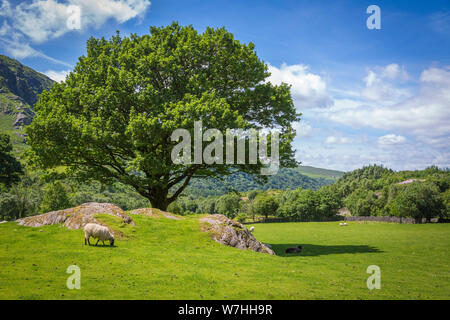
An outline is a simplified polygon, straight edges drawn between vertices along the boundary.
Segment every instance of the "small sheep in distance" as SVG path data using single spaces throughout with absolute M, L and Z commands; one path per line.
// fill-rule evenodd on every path
M 91 245 L 89 241 L 90 237 L 92 237 L 98 239 L 96 244 L 94 245 L 97 245 L 99 241 L 102 241 L 103 245 L 105 244 L 104 241 L 106 240 L 110 241 L 110 245 L 113 246 L 114 244 L 114 237 L 111 233 L 107 227 L 99 225 L 100 224 L 91 223 L 87 223 L 84 228 L 85 234 L 85 246 L 87 243 Z
M 249 230 L 252 234 L 255 228 L 254 226 L 253 226 L 249 228 Z

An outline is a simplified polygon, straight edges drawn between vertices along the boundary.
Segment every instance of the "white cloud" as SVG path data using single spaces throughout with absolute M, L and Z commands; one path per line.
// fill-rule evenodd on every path
M 381 76 L 384 78 L 390 79 L 392 80 L 399 79 L 404 81 L 409 79 L 410 77 L 406 70 L 404 66 L 401 67 L 397 64 L 390 64 L 385 67 L 381 69 Z
M 68 11 L 69 6 L 73 5 L 81 7 L 81 28 L 86 29 L 90 27 L 98 27 L 105 23 L 108 19 L 113 19 L 120 23 L 125 22 L 129 20 L 143 15 L 151 4 L 149 0 L 69 0 L 64 3 L 56 0 L 35 0 L 31 2 L 23 2 L 12 8 L 8 1 L 3 0 L 2 5 L 3 11 L 0 15 L 10 19 L 11 24 L 13 28 L 26 36 L 36 43 L 44 42 L 48 40 L 57 38 L 71 31 L 66 25 L 70 15 Z
M 291 93 L 296 107 L 300 110 L 308 108 L 321 108 L 329 106 L 332 104 L 332 98 L 328 95 L 326 82 L 319 75 L 311 73 L 308 66 L 299 64 L 293 65 L 288 65 L 283 63 L 280 69 L 269 64 L 268 68 L 271 75 L 268 80 L 273 84 L 277 85 L 284 83 L 291 85 Z
M 406 142 L 406 138 L 400 135 L 390 134 L 386 135 L 385 135 L 378 138 L 378 143 L 381 145 L 394 145 L 401 144 Z
M 8 0 L 2 0 L 0 8 L 0 17 L 5 19 L 0 30 L 0 40 L 9 44 L 5 49 L 11 55 L 16 58 L 21 58 L 37 56 L 44 57 L 53 62 L 60 63 L 60 61 L 51 58 L 33 49 L 29 44 L 30 41 L 34 43 L 42 43 L 49 40 L 58 38 L 69 32 L 74 31 L 66 25 L 70 15 L 69 6 L 73 5 L 81 7 L 81 29 L 86 30 L 92 27 L 97 28 L 104 24 L 108 19 L 112 19 L 120 23 L 136 18 L 142 18 L 151 3 L 149 0 L 68 0 L 63 2 L 56 0 L 34 0 L 31 2 L 23 2 L 13 7 Z
M 299 151 L 296 153 L 297 159 L 305 165 L 348 171 L 356 169 L 369 164 L 381 164 L 395 170 L 409 170 L 422 169 L 434 164 L 440 167 L 450 167 L 450 151 L 441 150 L 419 143 L 404 143 L 388 146 L 377 143 L 377 139 L 365 142 L 352 140 L 352 143 L 336 145 L 331 149 L 325 147 L 320 143 L 311 143 L 304 145 L 297 143 L 296 148 Z
M 379 67 L 374 70 L 369 70 L 367 76 L 363 79 L 365 83 L 365 87 L 361 93 L 362 98 L 373 101 L 384 102 L 390 104 L 401 100 L 409 96 L 411 94 L 406 90 L 398 87 L 394 85 L 394 81 L 405 81 L 410 78 L 404 67 L 400 68 L 399 64 L 390 64 L 384 67 Z
M 7 52 L 15 58 L 20 59 L 28 57 L 40 57 L 50 61 L 54 63 L 63 65 L 68 67 L 72 67 L 70 64 L 48 56 L 41 52 L 34 49 L 26 42 L 22 42 L 20 37 L 15 37 L 11 40 L 4 38 L 0 38 L 0 43 L 4 44 Z
M 449 110 L 450 102 L 450 67 L 443 68 L 430 68 L 423 71 L 419 79 L 419 87 L 417 91 L 414 95 L 395 104 L 387 105 L 374 101 L 370 103 L 360 105 L 358 108 L 352 107 L 335 111 L 326 111 L 322 114 L 327 118 L 335 122 L 359 128 L 364 127 L 371 127 L 376 129 L 391 130 L 399 131 L 409 135 L 420 137 L 436 138 L 450 135 L 450 114 Z
M 296 131 L 296 136 L 304 138 L 305 137 L 309 137 L 312 135 L 312 131 L 313 131 L 312 127 L 309 123 L 309 122 L 303 120 L 298 122 L 293 123 L 293 127 Z
M 44 73 L 44 74 L 48 76 L 51 79 L 58 82 L 65 81 L 66 77 L 71 71 L 72 70 L 63 70 L 59 71 L 49 70 Z
M 405 68 L 394 64 L 368 69 L 366 78 L 360 83 L 346 84 L 347 89 L 333 88 L 328 89 L 334 96 L 333 104 L 326 108 L 307 109 L 304 113 L 305 118 L 317 120 L 314 124 L 318 133 L 326 133 L 321 136 L 315 135 L 314 139 L 300 140 L 296 141 L 298 160 L 307 165 L 347 170 L 351 170 L 373 163 L 382 164 L 396 170 L 407 170 L 422 169 L 430 165 L 436 165 L 442 167 L 450 167 L 450 66 L 425 68 L 418 77 L 413 77 L 406 72 Z M 378 99 L 369 99 L 364 94 L 367 88 L 378 91 Z M 358 91 L 361 85 L 364 89 Z
M 328 136 L 325 141 L 325 144 L 346 144 L 351 142 L 351 139 L 350 139 L 346 137 L 340 137 L 332 136 Z

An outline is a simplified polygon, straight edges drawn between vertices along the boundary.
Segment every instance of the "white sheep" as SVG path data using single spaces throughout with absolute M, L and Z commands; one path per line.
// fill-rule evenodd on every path
M 343 225 L 342 221 L 341 223 L 339 223 L 340 226 L 344 226 Z
M 252 234 L 254 230 L 255 229 L 253 225 L 252 227 L 249 228 L 249 230 Z
M 102 241 L 103 245 L 105 240 L 109 240 L 110 241 L 110 245 L 113 246 L 114 244 L 114 237 L 111 233 L 107 227 L 97 224 L 93 223 L 89 223 L 84 226 L 85 236 L 85 246 L 87 243 L 91 245 L 89 241 L 90 237 L 92 237 L 98 239 L 96 244 L 94 245 L 97 245 L 99 241 Z

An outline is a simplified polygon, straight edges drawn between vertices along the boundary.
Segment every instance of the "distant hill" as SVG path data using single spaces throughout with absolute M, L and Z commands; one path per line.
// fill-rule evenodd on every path
M 33 108 L 38 99 L 38 96 L 42 91 L 50 88 L 54 81 L 42 74 L 22 64 L 19 61 L 0 54 L 0 131 L 11 134 L 11 140 L 13 144 L 15 153 L 22 151 L 24 147 L 23 143 L 25 138 L 23 131 L 23 126 L 30 124 L 34 114 Z
M 340 177 L 344 174 L 343 172 L 318 168 L 301 166 L 297 168 L 281 168 L 277 174 L 269 177 L 267 183 L 262 185 L 257 183 L 250 175 L 243 173 L 237 173 L 225 177 L 224 180 L 217 180 L 212 178 L 204 179 L 193 179 L 183 194 L 191 195 L 195 197 L 202 196 L 222 195 L 233 189 L 240 192 L 246 192 L 254 190 L 266 190 L 270 189 L 293 190 L 298 188 L 311 189 L 316 190 L 321 187 L 335 182 Z
M 307 176 L 314 178 L 323 178 L 327 179 L 336 180 L 343 176 L 345 172 L 339 171 L 319 168 L 308 166 L 299 166 L 297 169 L 298 172 Z

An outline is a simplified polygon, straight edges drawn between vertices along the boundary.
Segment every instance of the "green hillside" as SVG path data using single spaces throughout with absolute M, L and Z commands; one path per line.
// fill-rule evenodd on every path
M 50 88 L 54 81 L 43 74 L 36 71 L 22 64 L 16 60 L 0 54 L 0 86 L 2 94 L 9 95 L 10 99 L 16 99 L 15 97 L 19 97 L 21 99 L 17 99 L 25 104 L 32 106 L 37 102 L 38 96 L 42 91 Z
M 313 178 L 323 178 L 333 180 L 335 181 L 344 175 L 344 172 L 335 170 L 325 169 L 308 166 L 300 166 L 296 169 L 302 174 Z
M 38 96 L 42 91 L 50 88 L 54 81 L 42 74 L 26 66 L 15 60 L 0 54 L 0 132 L 10 134 L 15 154 L 18 155 L 24 150 L 25 146 L 24 142 L 25 138 L 23 127 L 30 123 L 34 115 L 33 108 L 38 99 Z
M 251 175 L 239 172 L 225 177 L 221 180 L 211 178 L 205 179 L 193 179 L 184 193 L 194 196 L 206 196 L 221 195 L 233 190 L 241 192 L 246 192 L 254 190 L 267 190 L 271 189 L 292 190 L 299 188 L 310 189 L 316 190 L 325 185 L 333 183 L 337 180 L 327 173 L 327 170 L 309 167 L 315 169 L 319 172 L 325 171 L 320 175 L 312 176 L 302 173 L 302 168 L 280 168 L 279 172 L 272 176 L 268 176 L 268 181 L 264 184 L 259 184 Z

